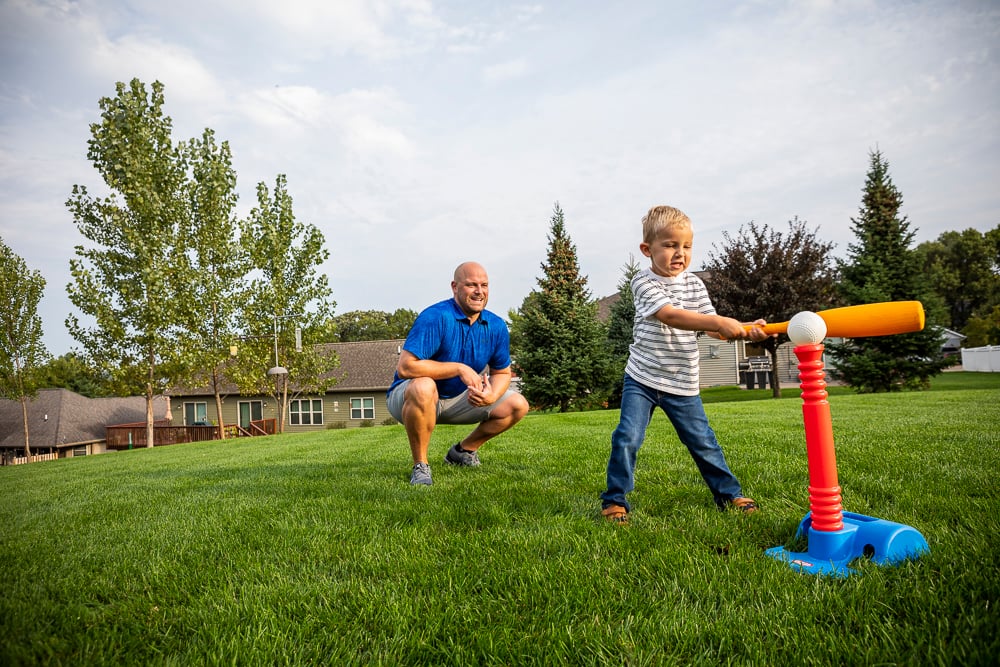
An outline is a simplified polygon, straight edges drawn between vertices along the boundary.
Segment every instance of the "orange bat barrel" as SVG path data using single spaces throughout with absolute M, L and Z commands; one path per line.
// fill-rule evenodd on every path
M 922 330 L 925 323 L 925 316 L 921 301 L 897 301 L 849 306 L 816 312 L 827 325 L 827 337 L 857 338 L 908 333 Z M 789 321 L 764 325 L 762 328 L 766 334 L 787 333 Z

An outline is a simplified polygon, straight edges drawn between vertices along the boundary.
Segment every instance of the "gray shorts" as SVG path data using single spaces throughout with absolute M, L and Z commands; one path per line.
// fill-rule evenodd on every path
M 468 391 L 452 398 L 440 399 L 437 404 L 437 418 L 436 423 L 447 424 L 477 424 L 487 420 L 494 409 L 515 392 L 509 388 L 496 402 L 488 406 L 472 406 L 468 400 Z M 387 398 L 387 408 L 393 418 L 402 423 L 402 412 L 405 391 L 411 380 L 406 380 L 394 388 Z

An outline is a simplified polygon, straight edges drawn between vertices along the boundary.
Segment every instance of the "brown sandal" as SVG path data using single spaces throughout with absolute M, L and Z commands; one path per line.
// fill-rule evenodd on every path
M 739 497 L 730 500 L 729 502 L 731 506 L 745 514 L 753 513 L 759 510 L 759 507 L 753 499 L 746 497 Z
M 603 508 L 601 514 L 608 522 L 619 524 L 628 524 L 628 513 L 625 507 L 613 504 Z

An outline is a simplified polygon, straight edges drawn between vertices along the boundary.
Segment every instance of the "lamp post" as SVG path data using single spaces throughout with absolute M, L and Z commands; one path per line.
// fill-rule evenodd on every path
M 278 334 L 277 323 L 279 319 L 284 319 L 298 317 L 300 316 L 295 314 L 287 315 L 279 315 L 275 314 L 273 317 L 273 335 L 274 345 L 275 365 L 267 371 L 267 375 L 275 377 L 276 393 L 279 414 L 278 419 L 279 426 L 278 431 L 283 433 L 284 419 L 284 401 L 282 400 L 281 383 L 282 377 L 287 378 L 288 370 L 280 365 L 278 353 Z
M 273 323 L 275 366 L 268 370 L 267 374 L 276 376 L 285 375 L 288 373 L 287 369 L 279 365 L 278 350 L 278 337 L 277 322 L 280 317 L 290 317 L 274 315 L 273 319 Z

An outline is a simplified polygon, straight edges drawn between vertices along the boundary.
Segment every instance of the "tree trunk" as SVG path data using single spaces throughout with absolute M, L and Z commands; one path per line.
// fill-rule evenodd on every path
M 154 421 L 153 408 L 153 389 L 151 383 L 147 383 L 145 395 L 146 401 L 146 447 L 151 449 L 154 445 L 154 429 L 153 425 Z
M 772 387 L 772 398 L 781 398 L 780 378 L 777 353 L 777 346 L 773 346 L 768 352 L 771 359 L 771 363 L 772 367 L 770 372 L 770 376 Z
M 22 409 L 24 434 L 25 446 L 25 453 L 27 457 L 31 456 L 29 437 L 29 427 L 27 407 L 27 398 L 22 394 L 20 401 Z
M 217 413 L 217 421 L 218 435 L 219 439 L 226 439 L 223 417 L 221 393 L 219 388 L 220 380 L 217 365 L 212 372 L 212 381 Z

